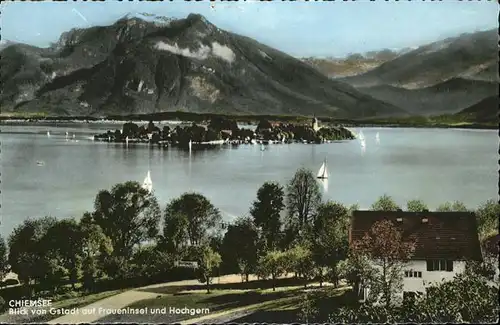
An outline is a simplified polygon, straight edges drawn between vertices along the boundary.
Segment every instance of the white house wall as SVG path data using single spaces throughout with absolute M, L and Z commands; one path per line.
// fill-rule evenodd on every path
M 453 280 L 454 276 L 465 271 L 466 263 L 465 261 L 453 261 L 453 271 L 427 271 L 427 262 L 424 260 L 411 260 L 403 269 L 403 290 L 398 296 L 402 299 L 404 291 L 426 293 L 426 288 L 440 283 L 444 280 L 445 281 Z M 422 273 L 422 278 L 412 277 L 404 277 L 404 271 L 418 271 Z M 369 295 L 369 289 L 365 289 L 365 293 Z M 376 267 L 380 269 L 377 265 Z

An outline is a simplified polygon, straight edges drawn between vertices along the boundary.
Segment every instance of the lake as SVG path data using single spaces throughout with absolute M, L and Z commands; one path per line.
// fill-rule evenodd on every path
M 197 191 L 207 196 L 229 221 L 237 216 L 247 214 L 252 201 L 256 198 L 256 191 L 265 181 L 274 180 L 286 185 L 299 167 L 310 168 L 316 173 L 324 159 L 328 160 L 329 175 L 328 188 L 320 184 L 325 198 L 351 205 L 357 203 L 363 208 L 368 208 L 380 195 L 389 194 L 401 205 L 412 199 L 423 199 L 431 209 L 446 201 L 460 200 L 473 209 L 488 199 L 498 197 L 498 130 L 433 129 L 411 128 L 362 128 L 366 141 L 366 149 L 362 149 L 358 140 L 318 145 L 306 144 L 269 145 L 263 152 L 258 145 L 222 146 L 212 149 L 189 152 L 174 148 L 159 148 L 155 146 L 99 143 L 89 140 L 89 135 L 106 131 L 106 125 L 83 125 L 58 126 L 1 126 L 1 234 L 5 237 L 26 218 L 50 215 L 61 218 L 70 216 L 79 217 L 86 211 L 92 211 L 95 197 L 99 189 L 110 189 L 114 184 L 130 180 L 142 181 L 150 169 L 155 193 L 163 208 L 169 200 L 187 191 Z M 65 131 L 76 134 L 74 139 L 65 140 Z M 380 144 L 374 138 L 378 131 L 380 135 Z M 44 166 L 38 166 L 36 161 L 44 161 Z M 47 138 L 46 131 L 52 132 Z

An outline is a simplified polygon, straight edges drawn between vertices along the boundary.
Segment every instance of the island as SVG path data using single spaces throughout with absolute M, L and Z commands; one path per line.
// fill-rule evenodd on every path
M 132 122 L 126 122 L 120 130 L 110 131 L 93 136 L 94 140 L 108 142 L 131 143 L 146 143 L 167 146 L 188 146 L 189 144 L 210 145 L 227 143 L 234 144 L 253 144 L 292 143 L 296 142 L 321 144 L 334 141 L 355 139 L 353 132 L 342 126 L 336 125 L 320 127 L 318 119 L 314 116 L 310 123 L 291 123 L 277 122 L 261 119 L 255 129 L 246 127 L 239 127 L 236 121 L 222 117 L 214 117 L 208 121 L 179 124 L 175 126 L 164 125 L 161 129 L 151 121 L 147 124 L 140 126 Z

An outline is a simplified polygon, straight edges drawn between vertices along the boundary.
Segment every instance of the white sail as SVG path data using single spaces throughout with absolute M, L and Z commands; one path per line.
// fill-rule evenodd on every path
M 362 131 L 363 130 L 361 130 L 358 136 L 358 138 L 362 141 L 366 140 L 365 139 L 364 135 Z
M 151 193 L 153 188 L 153 186 L 151 178 L 150 171 L 148 171 L 146 178 L 145 178 L 143 183 L 142 188 L 146 189 L 147 191 Z
M 50 137 L 51 135 L 49 131 L 47 131 L 47 137 Z
M 317 178 L 321 178 L 324 179 L 328 178 L 328 172 L 326 163 L 326 159 L 321 166 L 318 172 L 317 177 Z
M 380 143 L 380 139 L 379 132 L 377 132 L 376 135 L 376 142 L 377 144 Z
M 129 142 L 129 137 L 127 136 L 125 140 L 126 140 L 126 144 L 130 143 Z
M 74 133 L 73 135 L 73 139 L 76 137 Z
M 362 148 L 365 148 L 366 146 L 366 142 L 363 138 L 361 141 L 360 139 L 360 144 Z
M 264 144 L 261 144 L 261 151 L 264 151 L 265 149 Z
M 189 150 L 193 149 L 192 148 L 192 142 L 190 139 L 189 144 Z

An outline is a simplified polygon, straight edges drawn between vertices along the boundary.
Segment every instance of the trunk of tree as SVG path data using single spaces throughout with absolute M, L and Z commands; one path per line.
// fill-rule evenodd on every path
M 248 284 L 249 280 L 249 275 L 247 272 L 246 277 L 246 281 Z
M 275 290 L 275 278 L 276 278 L 274 274 L 272 276 L 272 283 L 273 293 Z
M 208 275 L 206 278 L 207 290 L 207 294 L 211 293 L 210 292 L 210 283 Z

